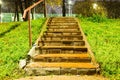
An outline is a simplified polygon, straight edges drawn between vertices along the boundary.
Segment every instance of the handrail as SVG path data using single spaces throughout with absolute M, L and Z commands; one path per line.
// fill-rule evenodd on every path
M 24 10 L 23 19 L 25 19 L 27 14 L 27 12 L 28 12 L 33 8 L 45 0 L 39 0 L 39 1 L 35 3 L 31 6 Z
M 35 3 L 31 6 L 24 10 L 24 13 L 22 18 L 25 19 L 28 13 L 28 25 L 29 37 L 29 47 L 32 47 L 32 35 L 31 26 L 31 22 L 30 17 L 31 9 L 35 7 L 39 4 L 44 1 L 44 9 L 46 5 L 46 4 L 45 0 L 39 0 L 39 1 Z M 46 8 L 44 11 L 46 17 Z

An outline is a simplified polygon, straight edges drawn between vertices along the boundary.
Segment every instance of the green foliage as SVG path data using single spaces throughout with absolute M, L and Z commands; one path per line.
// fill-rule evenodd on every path
M 88 21 L 89 20 L 93 22 L 98 22 L 99 23 L 107 21 L 107 18 L 104 16 L 99 15 L 97 14 L 93 14 L 93 16 L 92 17 L 88 17 Z
M 24 75 L 24 71 L 20 70 L 19 71 L 18 64 L 19 60 L 25 58 L 29 50 L 28 39 L 28 23 L 26 22 L 21 22 L 15 23 L 17 22 L 13 23 L 15 22 L 11 23 L 6 23 L 2 24 L 4 25 L 3 27 L 1 23 L 0 29 L 2 32 L 0 33 L 4 33 L 4 34 L 5 35 L 0 37 L 0 80 L 9 80 L 9 79 L 18 77 L 22 75 L 23 73 Z M 41 30 L 41 27 L 45 20 L 46 19 L 40 19 L 32 21 L 32 28 L 33 44 L 37 38 L 38 37 Z M 5 33 L 3 32 L 7 32 Z
M 83 30 L 85 33 L 88 40 L 88 42 L 89 42 L 93 52 L 94 52 L 97 62 L 100 64 L 101 68 L 101 74 L 105 76 L 110 78 L 112 80 L 120 80 L 120 57 L 119 52 L 120 54 L 120 48 L 119 50 L 120 46 L 119 44 L 120 42 L 120 20 L 116 20 L 112 19 L 113 20 L 107 19 L 107 21 L 103 22 L 100 23 L 96 22 L 95 23 L 90 20 L 90 21 L 87 19 L 83 19 L 82 17 L 81 23 Z
M 74 6 L 73 4 L 73 13 L 78 14 L 82 14 L 84 16 L 89 17 L 93 15 L 93 14 L 97 14 L 103 16 L 107 16 L 107 11 L 105 7 L 104 7 L 102 2 L 96 2 L 88 0 L 89 1 L 76 1 Z M 94 9 L 94 4 L 96 4 L 96 6 Z M 87 6 L 86 7 L 86 5 L 87 5 Z
M 107 16 L 102 16 L 98 14 L 93 14 L 92 16 L 88 17 L 83 16 L 82 14 L 79 14 L 75 16 L 78 17 L 80 20 L 85 21 L 89 21 L 98 23 L 107 22 L 111 20 L 106 17 Z

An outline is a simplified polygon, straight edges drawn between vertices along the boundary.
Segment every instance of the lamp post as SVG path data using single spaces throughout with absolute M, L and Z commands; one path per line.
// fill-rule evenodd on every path
M 2 8 L 1 10 L 2 6 L 2 0 L 0 0 L 0 21 L 2 24 Z
M 68 0 L 68 13 L 70 17 L 72 14 L 72 4 L 73 4 L 71 0 Z
M 97 10 L 98 6 L 98 4 L 96 3 L 93 4 L 93 9 Z

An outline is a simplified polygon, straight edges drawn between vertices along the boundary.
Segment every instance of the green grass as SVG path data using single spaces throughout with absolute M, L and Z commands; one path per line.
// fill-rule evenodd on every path
M 91 19 L 87 18 L 82 18 L 80 19 L 81 21 L 81 25 L 86 36 L 91 47 L 93 52 L 94 52 L 97 62 L 100 64 L 101 68 L 101 74 L 111 79 L 111 80 L 115 79 L 116 80 L 120 80 L 120 19 L 116 20 L 112 19 L 106 19 L 106 20 L 102 22 L 103 21 L 99 22 L 91 21 Z
M 115 79 L 116 80 L 120 80 L 120 48 L 119 50 L 120 46 L 120 19 L 116 20 L 112 19 L 107 19 L 101 18 L 103 19 L 98 19 L 98 17 L 94 16 L 96 17 L 84 18 L 80 17 L 81 22 L 82 23 L 80 23 L 86 36 L 91 47 L 93 52 L 94 52 L 97 62 L 100 64 L 101 68 L 101 74 L 111 79 L 111 80 Z M 0 24 L 0 80 L 8 80 L 13 78 L 17 78 L 21 76 L 23 76 L 24 72 L 18 68 L 18 63 L 20 59 L 22 59 L 26 58 L 26 56 L 29 50 L 28 41 L 28 29 L 27 22 L 15 22 L 11 23 L 6 23 Z M 41 25 L 44 23 L 45 19 L 40 19 L 32 21 L 33 43 L 34 43 L 38 36 L 41 30 Z
M 28 23 L 26 22 L 14 22 L 12 23 L 6 23 L 0 24 L 0 80 L 8 80 L 10 79 L 19 77 L 24 74 L 24 71 L 20 70 L 18 67 L 18 63 L 20 59 L 24 59 L 26 56 L 29 50 L 28 37 Z M 34 43 L 37 38 L 38 37 L 41 30 L 41 27 L 42 25 L 45 21 L 45 19 L 40 19 L 32 21 L 32 23 L 33 43 Z

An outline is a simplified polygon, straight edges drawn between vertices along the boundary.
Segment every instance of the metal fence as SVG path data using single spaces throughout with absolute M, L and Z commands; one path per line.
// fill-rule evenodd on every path
M 0 16 L 0 21 L 1 23 L 8 22 L 13 22 L 14 20 L 14 15 L 16 14 L 12 13 L 2 13 Z M 34 19 L 43 18 L 44 16 L 44 14 L 39 14 L 37 13 L 33 15 L 34 17 Z M 62 14 L 47 14 L 48 17 L 51 17 L 62 16 Z M 19 14 L 19 20 L 22 21 L 23 21 L 22 16 L 23 15 Z M 71 14 L 73 15 L 66 14 L 66 16 L 71 16 L 75 17 L 77 15 L 75 14 Z M 32 16 L 31 17 L 32 19 Z M 17 19 L 16 20 L 17 22 Z

